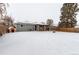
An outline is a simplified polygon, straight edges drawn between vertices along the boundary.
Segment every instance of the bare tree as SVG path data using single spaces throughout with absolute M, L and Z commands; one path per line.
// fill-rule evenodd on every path
M 6 8 L 6 6 L 8 6 L 7 2 L 6 4 L 4 3 L 0 3 L 0 19 L 2 20 L 7 13 Z
M 13 21 L 12 17 L 9 16 L 5 16 L 3 20 L 5 21 L 5 23 L 8 27 L 13 26 Z
M 51 19 L 47 19 L 47 25 L 49 26 L 49 30 L 51 30 L 53 26 L 53 20 Z

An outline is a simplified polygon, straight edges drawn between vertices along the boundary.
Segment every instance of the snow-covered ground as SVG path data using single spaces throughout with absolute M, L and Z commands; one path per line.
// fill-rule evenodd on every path
M 17 33 L 12 33 L 6 34 L 1 37 L 0 38 L 0 52 L 1 56 L 3 54 L 9 54 L 7 55 L 14 54 L 22 54 L 20 55 L 25 54 L 31 54 L 34 55 L 32 54 L 36 55 L 40 54 L 45 55 L 56 54 L 60 55 L 58 54 L 79 54 L 79 33 L 73 33 L 59 32 L 54 33 L 50 32 L 15 32 Z

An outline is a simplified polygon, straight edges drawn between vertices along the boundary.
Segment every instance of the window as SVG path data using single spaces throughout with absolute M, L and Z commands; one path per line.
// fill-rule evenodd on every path
M 20 26 L 23 27 L 23 25 Z

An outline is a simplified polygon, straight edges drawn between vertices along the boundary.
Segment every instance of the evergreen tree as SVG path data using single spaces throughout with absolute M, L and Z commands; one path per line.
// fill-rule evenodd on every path
M 60 18 L 59 27 L 64 28 L 71 28 L 75 26 L 77 22 L 76 19 L 76 17 L 77 13 L 75 13 L 79 10 L 78 5 L 77 3 L 64 3 L 62 8 L 61 9 L 61 14 Z

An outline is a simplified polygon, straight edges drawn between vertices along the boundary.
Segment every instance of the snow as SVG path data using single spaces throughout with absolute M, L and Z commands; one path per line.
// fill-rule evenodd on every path
M 16 54 L 21 55 L 62 55 L 66 54 L 64 55 L 68 54 L 66 55 L 73 54 L 79 54 L 79 33 L 74 33 L 62 32 L 58 32 L 54 33 L 51 31 L 49 32 L 47 31 L 48 32 L 44 31 L 43 32 L 39 31 L 35 32 L 37 31 L 32 31 L 30 32 L 20 32 L 10 33 L 6 34 L 1 37 L 0 38 L 0 54 L 3 55 L 18 55 Z

